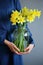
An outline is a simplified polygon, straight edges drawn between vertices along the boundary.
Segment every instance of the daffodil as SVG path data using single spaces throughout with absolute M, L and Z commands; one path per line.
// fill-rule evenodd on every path
M 20 16 L 19 19 L 19 21 L 18 22 L 22 24 L 25 22 L 26 22 L 24 17 Z
M 16 25 L 16 19 L 14 18 L 10 18 L 10 20 L 12 23 L 12 25 Z
M 15 26 L 18 21 L 18 16 L 20 16 L 20 11 L 19 13 L 16 9 L 16 11 L 12 11 L 11 17 L 10 20 L 12 23 L 13 24 L 15 24 Z
M 35 19 L 35 17 L 33 16 L 28 16 L 27 19 L 28 22 L 32 23 Z
M 35 9 L 34 10 L 33 12 L 34 16 L 40 17 L 41 13 L 42 12 Z
M 29 9 L 25 7 L 21 10 L 22 12 L 22 16 L 26 17 L 26 15 L 27 17 L 29 13 Z
M 12 11 L 12 14 L 16 17 L 18 17 L 20 15 L 20 11 L 19 13 L 16 9 L 15 11 Z
M 38 18 L 40 17 L 41 13 L 42 12 L 37 10 L 36 14 L 38 15 L 35 15 L 39 17 Z

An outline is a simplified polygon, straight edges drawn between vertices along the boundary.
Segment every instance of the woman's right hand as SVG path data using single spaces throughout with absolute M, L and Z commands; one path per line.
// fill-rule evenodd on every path
M 7 40 L 4 40 L 4 43 L 9 47 L 11 51 L 17 54 L 21 53 L 20 52 L 20 51 L 16 46 L 16 45 L 11 42 Z

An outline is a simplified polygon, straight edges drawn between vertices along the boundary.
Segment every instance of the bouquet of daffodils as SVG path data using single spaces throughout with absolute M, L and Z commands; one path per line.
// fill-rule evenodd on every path
M 25 43 L 28 44 L 26 46 L 30 43 L 28 42 L 29 38 L 29 33 L 28 31 L 26 35 L 26 30 L 27 32 L 26 26 L 27 22 L 32 23 L 35 19 L 37 16 L 39 18 L 41 14 L 41 11 L 34 9 L 35 10 L 29 9 L 26 7 L 23 8 L 19 11 L 15 10 L 15 12 L 13 9 L 10 20 L 11 21 L 13 25 L 17 25 L 17 30 L 16 28 L 13 33 L 14 35 L 15 40 L 14 38 L 13 42 L 20 50 L 22 53 L 24 51 Z

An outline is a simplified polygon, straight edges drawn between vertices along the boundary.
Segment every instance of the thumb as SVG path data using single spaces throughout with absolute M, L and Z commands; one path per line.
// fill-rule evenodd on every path
M 28 51 L 29 49 L 29 47 L 28 47 L 24 49 L 24 51 Z

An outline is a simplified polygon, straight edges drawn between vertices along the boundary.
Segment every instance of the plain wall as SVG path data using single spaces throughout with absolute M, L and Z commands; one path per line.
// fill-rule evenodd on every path
M 20 0 L 21 4 L 22 7 L 27 6 L 29 8 L 34 9 L 38 9 L 42 11 L 40 19 L 36 19 L 33 23 L 30 24 L 29 22 L 29 28 L 33 36 L 32 36 L 34 40 L 35 46 L 33 50 L 32 50 L 30 54 L 23 55 L 23 59 L 24 65 L 43 65 L 43 0 Z

